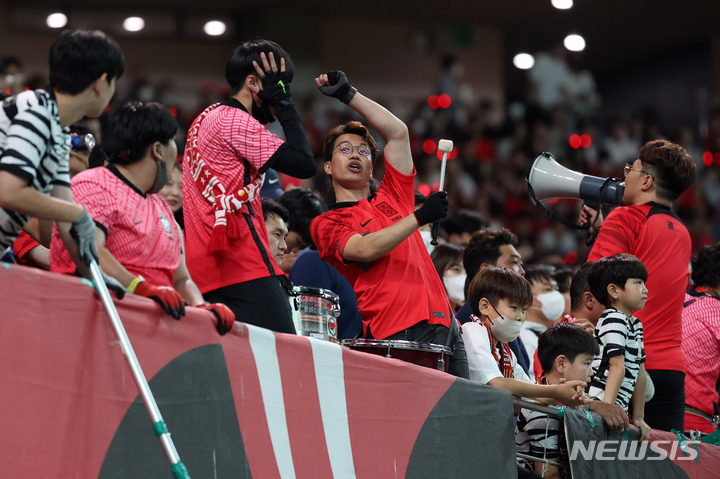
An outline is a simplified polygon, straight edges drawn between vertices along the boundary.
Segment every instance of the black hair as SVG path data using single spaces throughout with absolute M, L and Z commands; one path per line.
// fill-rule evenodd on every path
M 114 40 L 100 31 L 96 30 L 75 29 L 63 31 L 51 46 L 49 62 L 49 76 L 50 86 L 55 90 L 72 95 L 76 95 L 87 88 L 105 73 L 109 82 L 122 76 L 125 63 L 123 54 Z
M 704 286 L 717 289 L 720 284 L 720 243 L 713 245 L 707 245 L 700 247 L 692 261 L 692 279 L 695 286 Z
M 570 286 L 571 311 L 575 311 L 579 309 L 583 302 L 583 297 L 585 292 L 590 291 L 588 280 L 589 271 L 596 262 L 587 262 L 577 268 L 577 269 L 573 275 Z
M 589 271 L 588 280 L 591 292 L 600 303 L 606 306 L 610 306 L 610 298 L 607 289 L 609 284 L 614 284 L 623 290 L 628 279 L 633 278 L 637 278 L 647 281 L 648 273 L 644 264 L 635 256 L 628 254 L 617 254 L 610 257 L 600 259 Z
M 530 283 L 517 272 L 505 268 L 493 267 L 489 267 L 481 269 L 469 284 L 468 297 L 473 313 L 479 317 L 479 302 L 482 298 L 486 298 L 494 307 L 497 307 L 498 301 L 502 300 L 522 306 L 528 307 L 532 304 L 533 298 Z
M 559 292 L 564 293 L 569 293 L 573 276 L 573 270 L 571 267 L 563 266 L 555 269 L 552 273 L 552 277 L 557 283 Z
M 455 214 L 449 217 L 441 223 L 444 230 L 448 235 L 453 234 L 461 235 L 465 233 L 473 234 L 487 227 L 487 222 L 480 213 L 466 209 L 461 209 Z
M 518 242 L 517 236 L 507 229 L 502 229 L 498 230 L 484 230 L 477 233 L 470 239 L 463 253 L 463 265 L 467 274 L 465 289 L 467 297 L 467 292 L 470 283 L 479 270 L 481 265 L 485 263 L 492 265 L 496 264 L 501 255 L 500 247 L 504 245 L 509 245 L 516 246 Z
M 579 326 L 571 323 L 560 323 L 549 328 L 539 336 L 537 351 L 539 361 L 544 373 L 549 373 L 552 369 L 555 361 L 558 356 L 563 355 L 572 363 L 579 354 L 587 354 L 595 356 L 599 353 L 599 347 L 596 339 Z
M 303 187 L 298 187 L 290 190 L 282 194 L 277 201 L 286 208 L 289 213 L 289 221 L 288 230 L 295 232 L 300 235 L 306 245 L 314 245 L 310 233 L 310 225 L 313 219 L 329 210 L 324 201 L 316 195 L 310 189 Z
M 440 279 L 442 280 L 444 271 L 449 267 L 451 267 L 457 264 L 462 264 L 462 257 L 464 246 L 457 245 L 450 243 L 442 243 L 435 247 L 430 255 L 431 259 Z
M 263 216 L 264 220 L 267 221 L 268 215 L 273 214 L 281 218 L 284 222 L 288 222 L 289 218 L 289 213 L 287 209 L 282 205 L 276 201 L 266 197 L 261 197 L 261 201 Z
M 546 266 L 542 265 L 533 265 L 525 268 L 525 278 L 532 284 L 536 282 L 552 282 L 553 278 L 552 269 Z
M 11 55 L 0 58 L 0 74 L 6 74 L 8 67 L 15 65 L 19 68 L 23 68 L 23 65 L 20 59 L 17 56 Z
M 288 82 L 291 81 L 294 73 L 294 65 L 288 53 L 279 45 L 273 41 L 262 39 L 255 39 L 246 42 L 237 47 L 228 61 L 226 65 L 225 76 L 227 82 L 231 88 L 233 95 L 242 89 L 244 82 L 248 75 L 257 74 L 252 62 L 255 61 L 262 67 L 260 54 L 264 53 L 268 54 L 273 52 L 278 69 L 280 69 L 280 59 L 284 58 L 286 71 L 288 78 Z
M 178 127 L 177 121 L 167 108 L 157 102 L 147 102 L 131 101 L 117 107 L 100 118 L 102 129 L 103 148 L 110 163 L 123 164 L 127 165 L 134 163 L 142 158 L 153 143 L 157 141 L 166 145 L 176 134 Z

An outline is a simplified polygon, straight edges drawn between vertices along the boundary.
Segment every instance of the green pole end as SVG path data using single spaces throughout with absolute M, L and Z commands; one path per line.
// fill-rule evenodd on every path
M 190 479 L 190 476 L 186 468 L 182 462 L 178 462 L 171 465 L 171 469 L 173 476 L 177 479 Z

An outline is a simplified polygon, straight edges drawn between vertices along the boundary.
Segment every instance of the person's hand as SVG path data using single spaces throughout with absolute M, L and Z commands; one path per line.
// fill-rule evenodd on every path
M 584 396 L 584 390 L 587 384 L 583 381 L 576 380 L 568 381 L 563 378 L 559 382 L 555 387 L 556 391 L 555 399 L 570 407 L 577 407 L 590 402 L 590 400 Z
M 171 287 L 163 286 L 158 286 L 151 284 L 146 281 L 142 281 L 135 287 L 134 294 L 149 298 L 159 303 L 164 311 L 175 319 L 180 319 L 180 317 L 185 315 L 185 302 L 182 296 Z
M 346 76 L 345 73 L 339 70 L 335 70 L 324 73 L 315 79 L 315 80 L 320 92 L 327 96 L 330 96 L 335 98 L 346 104 L 349 104 L 357 92 L 357 89 L 350 85 Z
M 118 299 L 122 299 L 125 295 L 126 291 L 122 284 L 112 277 L 108 275 L 103 272 L 102 275 L 103 280 L 108 290 L 115 292 Z
M 621 433 L 629 428 L 629 419 L 626 413 L 622 407 L 616 404 L 611 404 L 596 400 L 592 400 L 589 407 L 590 411 L 595 412 L 601 416 L 605 421 L 610 431 L 616 433 Z
M 434 193 L 427 197 L 423 205 L 414 212 L 417 221 L 420 226 L 445 218 L 447 216 L 449 203 L 447 197 L 447 192 L 443 191 L 439 191 Z
M 645 422 L 643 418 L 636 418 L 638 419 L 633 419 L 633 423 L 638 429 L 641 434 L 640 442 L 644 442 L 650 438 L 651 430 L 650 426 Z
M 198 308 L 210 311 L 216 316 L 217 320 L 216 328 L 219 334 L 223 335 L 230 331 L 235 321 L 235 314 L 227 306 L 221 303 L 205 303 L 198 306 Z
M 575 318 L 570 322 L 584 329 L 588 334 L 593 335 L 594 335 L 595 326 L 588 319 L 580 318 Z
M 586 225 L 590 226 L 589 232 L 593 234 L 599 229 L 603 221 L 603 216 L 601 211 L 599 212 L 596 210 L 585 204 L 584 204 L 579 215 L 579 221 L 578 219 L 580 225 Z M 597 220 L 595 219 L 597 215 Z
M 280 58 L 280 67 L 279 71 L 273 52 L 269 52 L 269 62 L 267 57 L 264 52 L 261 55 L 262 68 L 256 61 L 253 61 L 253 65 L 260 79 L 260 83 L 256 92 L 259 98 L 265 103 L 271 106 L 275 106 L 284 102 L 290 101 L 291 97 L 290 92 L 290 77 L 286 71 L 285 62 L 284 58 Z
M 71 236 L 76 243 L 77 247 L 77 254 L 79 259 L 84 266 L 89 266 L 92 261 L 98 262 L 98 254 L 96 244 L 96 225 L 86 209 L 83 209 L 82 215 L 72 223 L 70 231 Z

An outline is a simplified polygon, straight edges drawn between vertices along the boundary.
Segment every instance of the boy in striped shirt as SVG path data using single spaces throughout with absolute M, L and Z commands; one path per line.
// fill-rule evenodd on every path
M 647 269 L 637 257 L 627 254 L 617 254 L 610 257 L 601 259 L 590 269 L 588 280 L 591 291 L 600 303 L 605 305 L 606 309 L 598 321 L 595 333 L 600 350 L 593 362 L 594 376 L 590 385 L 589 395 L 610 404 L 614 403 L 631 410 L 632 422 L 640 430 L 643 441 L 650 436 L 650 428 L 644 420 L 646 377 L 644 364 L 645 360 L 642 323 L 631 313 L 643 309 L 649 292 L 645 285 L 648 275 Z

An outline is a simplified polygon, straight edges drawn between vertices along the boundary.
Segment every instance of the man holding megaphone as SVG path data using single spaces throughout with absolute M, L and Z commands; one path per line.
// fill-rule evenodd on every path
M 648 298 L 644 309 L 635 313 L 642 323 L 645 335 L 646 368 L 655 386 L 655 396 L 645 406 L 645 421 L 653 428 L 669 431 L 673 429 L 683 431 L 685 399 L 684 388 L 685 364 L 681 344 L 681 313 L 689 275 L 688 266 L 691 255 L 691 241 L 687 229 L 671 209 L 674 202 L 694 181 L 696 168 L 693 158 L 682 146 L 663 140 L 656 140 L 645 143 L 634 163 L 624 166 L 625 181 L 622 204 L 609 213 L 604 222 L 593 208 L 584 205 L 580 217 L 580 224 L 593 224 L 599 231 L 587 261 L 594 261 L 619 253 L 630 253 L 639 258 L 648 269 Z

